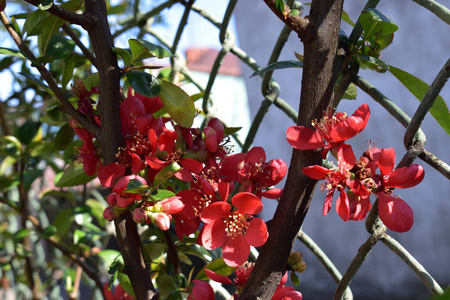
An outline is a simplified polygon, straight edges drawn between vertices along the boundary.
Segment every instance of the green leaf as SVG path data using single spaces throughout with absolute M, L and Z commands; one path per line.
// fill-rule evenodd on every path
M 252 77 L 260 75 L 268 71 L 277 70 L 277 69 L 294 68 L 302 68 L 303 66 L 303 62 L 301 61 L 287 60 L 289 61 L 279 61 L 271 64 L 258 70 L 258 71 L 254 73 L 249 77 Z
M 174 55 L 170 51 L 160 46 L 156 45 L 144 40 L 130 39 L 128 43 L 132 53 L 132 59 L 131 64 L 135 61 L 140 60 L 147 58 L 153 57 L 162 58 L 171 57 Z
M 161 189 L 157 189 L 156 194 L 154 195 L 152 195 L 153 200 L 157 202 L 158 201 L 159 201 L 175 196 L 175 195 L 172 191 Z
M 164 274 L 157 277 L 156 280 L 157 287 L 162 299 L 166 299 L 175 288 L 174 279 L 173 277 L 167 274 Z
M 20 52 L 20 51 L 12 49 L 0 47 L 0 54 L 12 56 L 18 57 L 22 59 L 27 59 L 27 57 Z
M 161 90 L 160 97 L 163 104 L 166 110 L 175 122 L 181 126 L 187 128 L 191 128 L 195 114 L 195 108 L 194 103 L 187 93 L 179 87 L 165 80 L 161 80 Z
M 369 39 L 374 36 L 383 35 L 387 35 L 393 33 L 398 30 L 398 25 L 386 16 L 376 9 L 370 7 L 369 9 L 362 11 L 360 18 L 361 25 L 365 34 L 365 40 Z
M 41 34 L 42 28 L 42 23 L 45 18 L 49 16 L 49 14 L 45 11 L 41 10 L 37 10 L 32 13 L 28 15 L 25 21 L 23 28 L 24 33 L 26 32 L 28 36 L 32 36 Z
M 129 278 L 126 274 L 122 273 L 118 273 L 118 280 L 120 284 L 120 285 L 126 293 L 132 297 L 135 297 L 134 291 Z
M 53 37 L 59 30 L 66 21 L 57 17 L 53 15 L 51 15 L 45 19 L 42 24 L 42 32 L 40 36 L 41 40 L 41 50 L 44 55 L 47 54 L 47 48 L 50 42 L 50 41 Z
M 224 134 L 227 136 L 231 135 L 238 132 L 238 131 L 242 129 L 242 127 L 225 127 L 224 130 Z
M 202 269 L 196 276 L 195 279 L 198 280 L 209 280 L 204 270 L 205 268 L 223 276 L 227 276 L 233 273 L 236 268 L 231 267 L 227 265 L 226 264 L 223 259 L 224 258 L 218 258 L 213 261 L 205 265 Z
M 284 0 L 276 0 L 275 3 L 275 5 L 276 9 L 282 13 L 284 13 L 284 4 L 285 6 Z
M 104 227 L 106 224 L 106 220 L 103 216 L 104 209 L 107 207 L 102 203 L 94 199 L 89 199 L 86 201 L 86 205 L 87 205 L 90 207 L 91 211 L 91 213 L 95 218 L 99 224 L 99 226 Z
M 357 54 L 357 60 L 359 64 L 362 69 L 367 69 L 367 68 L 375 71 L 379 73 L 384 73 L 389 70 L 389 66 L 383 61 L 377 58 L 370 56 L 365 55 Z
M 25 238 L 31 234 L 31 231 L 27 229 L 22 229 L 18 231 L 14 234 L 14 243 L 19 243 Z
M 47 10 L 52 7 L 53 3 L 53 1 L 51 0 L 41 0 L 39 4 L 38 5 L 39 9 L 43 10 L 43 11 Z
M 24 144 L 26 145 L 30 143 L 39 131 L 39 124 L 35 122 L 29 120 L 24 123 L 18 130 L 17 136 L 20 141 Z
M 56 177 L 55 180 L 55 186 L 58 187 L 65 187 L 82 185 L 89 182 L 97 176 L 93 175 L 95 176 L 89 176 L 84 172 L 82 164 L 74 163 L 65 170 L 62 174 L 62 175 Z
M 429 85 L 424 82 L 420 79 L 414 76 L 407 72 L 392 66 L 391 65 L 389 71 L 420 101 L 421 101 L 429 88 Z M 430 113 L 444 130 L 450 135 L 450 115 L 448 107 L 446 103 L 442 97 L 438 96 L 435 101 L 433 105 L 429 111 Z
M 73 223 L 74 219 L 74 214 L 72 209 L 68 208 L 66 209 L 60 210 L 56 216 L 53 223 L 57 230 L 56 233 L 61 238 L 65 236 L 69 230 Z
M 66 38 L 59 34 L 55 34 L 49 42 L 47 48 L 46 55 L 48 55 L 52 56 L 55 60 L 59 59 L 63 59 L 67 57 L 73 53 L 74 51 L 75 46 L 75 42 Z
M 57 228 L 53 225 L 51 225 L 47 227 L 42 231 L 41 235 L 43 239 L 47 239 L 54 235 L 57 231 Z
M 54 97 L 56 97 L 55 96 L 52 90 L 43 82 L 34 76 L 35 75 L 19 72 L 19 74 L 25 77 L 35 83 L 39 86 L 40 86 L 47 92 Z
M 122 59 L 125 65 L 128 66 L 131 64 L 131 55 L 130 50 L 121 48 L 112 48 L 113 52 L 120 56 Z
M 75 66 L 75 62 L 74 55 L 71 55 L 67 57 L 64 62 L 64 68 L 62 78 L 62 87 L 65 92 L 66 88 L 66 87 L 68 83 L 72 80 Z
M 121 256 L 120 252 L 116 250 L 111 249 L 107 249 L 101 251 L 97 254 L 101 259 L 104 263 L 105 266 L 110 266 L 117 258 Z
M 342 98 L 344 99 L 355 100 L 357 97 L 357 89 L 355 84 L 351 83 L 350 84 L 344 94 Z
M 148 243 L 145 243 L 143 246 L 147 254 L 148 254 L 152 261 L 159 259 L 166 251 L 166 245 L 162 243 L 152 242 Z
M 148 73 L 139 71 L 129 71 L 125 74 L 128 80 L 133 89 L 143 96 L 151 97 L 155 97 L 159 95 L 161 91 L 161 87 L 159 82 L 156 77 Z
M 82 231 L 83 230 L 76 229 L 73 234 L 73 244 L 77 245 L 80 241 L 82 239 L 86 236 L 86 232 Z
M 178 163 L 174 162 L 168 165 L 158 172 L 155 177 L 152 186 L 152 190 L 156 189 L 157 187 L 165 181 L 170 178 L 181 169 L 181 167 Z
M 133 180 L 130 180 L 124 193 L 141 193 L 149 188 L 149 186 L 147 185 L 145 185 L 140 181 L 136 179 L 131 179 Z
M 353 26 L 354 28 L 355 24 L 351 19 L 345 10 L 343 10 L 342 13 L 342 20 L 346 22 L 352 26 Z
M 85 0 L 69 0 L 71 1 L 67 1 L 62 4 L 61 7 L 62 8 L 69 11 L 74 12 L 80 9 Z
M 20 141 L 14 136 L 5 136 L 0 138 L 0 153 L 4 154 L 7 156 L 13 155 L 16 156 L 20 155 L 20 151 L 22 147 L 22 145 Z
M 296 273 L 295 272 L 291 272 L 290 278 L 293 284 L 295 285 L 299 285 L 300 281 L 300 280 Z
M 43 176 L 43 174 L 44 170 L 41 170 L 37 169 L 35 170 L 29 170 L 25 172 L 23 176 L 24 186 L 25 189 L 30 189 L 33 182 L 38 178 Z
M 68 145 L 72 143 L 73 139 L 74 139 L 75 133 L 72 127 L 67 123 L 60 128 L 53 141 L 54 148 L 57 150 L 64 150 Z

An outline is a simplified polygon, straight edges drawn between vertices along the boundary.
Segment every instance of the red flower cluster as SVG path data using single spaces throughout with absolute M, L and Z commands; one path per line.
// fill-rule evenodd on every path
M 419 165 L 415 164 L 394 170 L 395 158 L 395 152 L 393 148 L 383 149 L 372 147 L 364 153 L 358 162 L 350 145 L 344 144 L 344 141 L 352 137 L 363 130 L 367 123 L 370 113 L 368 105 L 364 103 L 351 117 L 347 118 L 340 112 L 334 116 L 326 116 L 320 123 L 314 122 L 315 125 L 320 124 L 315 131 L 308 128 L 299 126 L 288 129 L 287 133 L 290 144 L 299 149 L 305 150 L 325 147 L 326 151 L 330 150 L 337 158 L 338 166 L 335 170 L 316 165 L 303 168 L 302 170 L 305 175 L 318 180 L 323 179 L 327 181 L 322 185 L 322 190 L 328 190 L 323 209 L 323 215 L 327 215 L 332 205 L 332 199 L 335 191 L 340 192 L 336 204 L 336 211 L 344 221 L 364 219 L 371 208 L 370 194 L 375 194 L 378 198 L 378 209 L 379 217 L 389 229 L 398 232 L 406 232 L 413 226 L 413 212 L 407 203 L 392 193 L 392 188 L 408 188 L 418 184 L 424 179 L 424 169 Z M 381 174 L 375 174 L 379 168 Z
M 83 143 L 79 153 L 85 172 L 89 175 L 97 174 L 103 187 L 112 187 L 113 192 L 106 198 L 109 205 L 104 212 L 104 217 L 111 221 L 124 211 L 131 211 L 134 221 L 138 223 L 153 223 L 164 231 L 170 228 L 172 218 L 175 222 L 175 229 L 180 240 L 201 229 L 198 243 L 211 250 L 222 246 L 225 262 L 231 266 L 239 266 L 247 260 L 251 246 L 261 246 L 267 240 L 268 234 L 264 221 L 253 216 L 261 212 L 263 206 L 260 197 L 276 199 L 281 195 L 281 189 L 272 187 L 283 179 L 287 172 L 287 166 L 281 159 L 266 161 L 265 151 L 260 147 L 254 147 L 249 152 L 230 155 L 229 139 L 226 135 L 224 125 L 217 119 L 211 119 L 203 130 L 196 128 L 183 128 L 163 113 L 160 97 L 148 98 L 130 90 L 121 105 L 122 138 L 126 144 L 117 151 L 117 162 L 106 165 L 102 163 L 94 137 L 74 122 L 72 126 Z M 95 109 L 90 109 L 91 102 L 83 100 L 83 112 L 95 116 Z M 89 94 L 83 90 L 82 84 L 78 84 L 76 93 L 80 99 L 89 98 Z M 229 200 L 229 194 L 237 185 L 240 192 Z M 163 191 L 164 197 L 158 196 L 158 191 Z

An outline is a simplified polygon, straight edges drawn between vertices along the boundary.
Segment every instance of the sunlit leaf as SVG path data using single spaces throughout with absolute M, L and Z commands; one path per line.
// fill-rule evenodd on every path
M 193 120 L 195 116 L 195 108 L 194 103 L 187 93 L 179 87 L 169 82 L 164 80 L 160 80 L 161 86 L 160 98 L 166 110 L 175 122 L 182 126 L 182 127 L 189 128 L 192 126 Z
M 409 73 L 405 71 L 392 66 L 391 65 L 389 71 L 420 101 L 421 101 L 429 88 L 429 85 L 424 82 L 420 79 Z M 450 116 L 449 109 L 446 103 L 442 97 L 438 96 L 435 101 L 433 105 L 429 111 L 430 113 L 444 130 L 450 135 Z
M 398 25 L 389 18 L 375 8 L 371 8 L 366 10 L 362 11 L 360 18 L 361 25 L 365 34 L 365 39 L 369 39 L 374 36 L 381 35 L 387 35 L 393 33 L 398 30 Z
M 57 228 L 53 225 L 51 225 L 47 227 L 42 231 L 41 235 L 43 239 L 47 239 L 54 235 L 57 231 Z
M 118 48 L 113 48 L 113 52 L 120 56 L 126 66 L 130 65 L 131 61 L 131 55 L 130 50 L 126 49 Z
M 156 191 L 157 193 L 153 195 L 152 196 L 153 200 L 158 201 L 159 201 L 175 196 L 175 195 L 172 191 L 161 189 L 157 189 Z
M 158 172 L 155 177 L 152 186 L 152 190 L 156 189 L 159 185 L 165 181 L 170 178 L 181 169 L 181 167 L 178 163 L 174 162 L 168 165 Z
M 218 258 L 213 261 L 205 265 L 199 272 L 194 279 L 199 280 L 209 280 L 204 270 L 205 268 L 223 276 L 227 276 L 233 273 L 235 269 L 235 268 L 229 266 L 224 262 L 223 258 Z
M 345 10 L 343 10 L 342 13 L 342 20 L 346 22 L 352 26 L 355 26 L 355 24 L 351 19 Z
M 47 48 L 50 42 L 50 41 L 53 37 L 59 30 L 66 21 L 53 15 L 51 15 L 45 19 L 42 24 L 42 32 L 40 36 L 41 40 L 41 50 L 44 55 L 47 54 Z
M 41 33 L 42 29 L 42 23 L 45 18 L 49 16 L 49 15 L 46 11 L 40 10 L 36 10 L 27 16 L 23 28 L 23 33 L 27 32 L 27 36 L 31 36 L 38 35 Z
M 130 39 L 128 42 L 130 49 L 132 53 L 132 62 L 143 59 L 152 57 L 163 58 L 170 57 L 174 55 L 168 50 L 160 46 L 156 45 L 144 40 Z

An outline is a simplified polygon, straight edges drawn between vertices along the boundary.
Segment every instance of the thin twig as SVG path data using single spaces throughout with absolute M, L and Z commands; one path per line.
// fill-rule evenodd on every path
M 316 256 L 337 284 L 341 281 L 342 277 L 341 273 L 339 271 L 328 257 L 316 243 L 307 234 L 302 231 L 300 231 L 296 237 Z M 347 287 L 344 294 L 344 299 L 349 300 L 353 299 L 353 295 L 350 288 L 351 287 Z
M 100 134 L 100 129 L 95 123 L 88 120 L 84 115 L 77 111 L 63 94 L 52 75 L 43 65 L 39 65 L 35 67 L 40 73 L 49 86 L 52 91 L 60 102 L 62 107 L 63 111 L 71 116 L 87 130 L 92 134 L 99 140 Z M 22 40 L 19 35 L 15 32 L 10 23 L 9 20 L 4 12 L 0 12 L 0 18 L 2 22 L 9 34 L 12 38 L 18 47 L 21 52 L 28 58 L 32 60 L 36 59 L 35 55 L 31 51 L 28 47 Z
M 70 36 L 70 37 L 76 44 L 89 61 L 91 62 L 93 66 L 97 68 L 97 60 L 91 52 L 81 41 L 76 34 L 75 34 L 70 26 L 66 24 L 65 23 L 62 27 L 62 28 L 66 34 Z
M 402 259 L 421 280 L 434 295 L 443 295 L 443 290 L 440 286 L 434 279 L 426 270 L 402 245 L 386 233 L 382 235 L 381 241 L 387 246 Z
M 450 25 L 450 9 L 443 5 L 433 0 L 413 0 L 413 1 L 427 9 L 433 13 L 439 18 L 445 22 Z

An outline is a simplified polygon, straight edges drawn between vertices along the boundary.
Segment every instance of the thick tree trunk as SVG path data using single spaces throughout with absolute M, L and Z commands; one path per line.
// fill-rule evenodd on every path
M 284 190 L 269 230 L 269 239 L 263 247 L 250 278 L 239 299 L 271 299 L 276 288 L 286 270 L 287 259 L 297 234 L 305 218 L 317 181 L 311 179 L 302 173 L 301 168 L 309 165 L 322 163 L 320 151 L 301 151 L 294 149 L 286 183 Z M 331 105 L 333 98 L 333 88 L 343 60 L 336 55 L 338 47 L 338 40 L 343 0 L 317 0 L 312 2 L 308 25 L 306 30 L 300 34 L 304 44 L 304 63 L 301 95 L 300 99 L 298 125 L 311 126 L 311 120 L 322 118 L 324 112 Z

